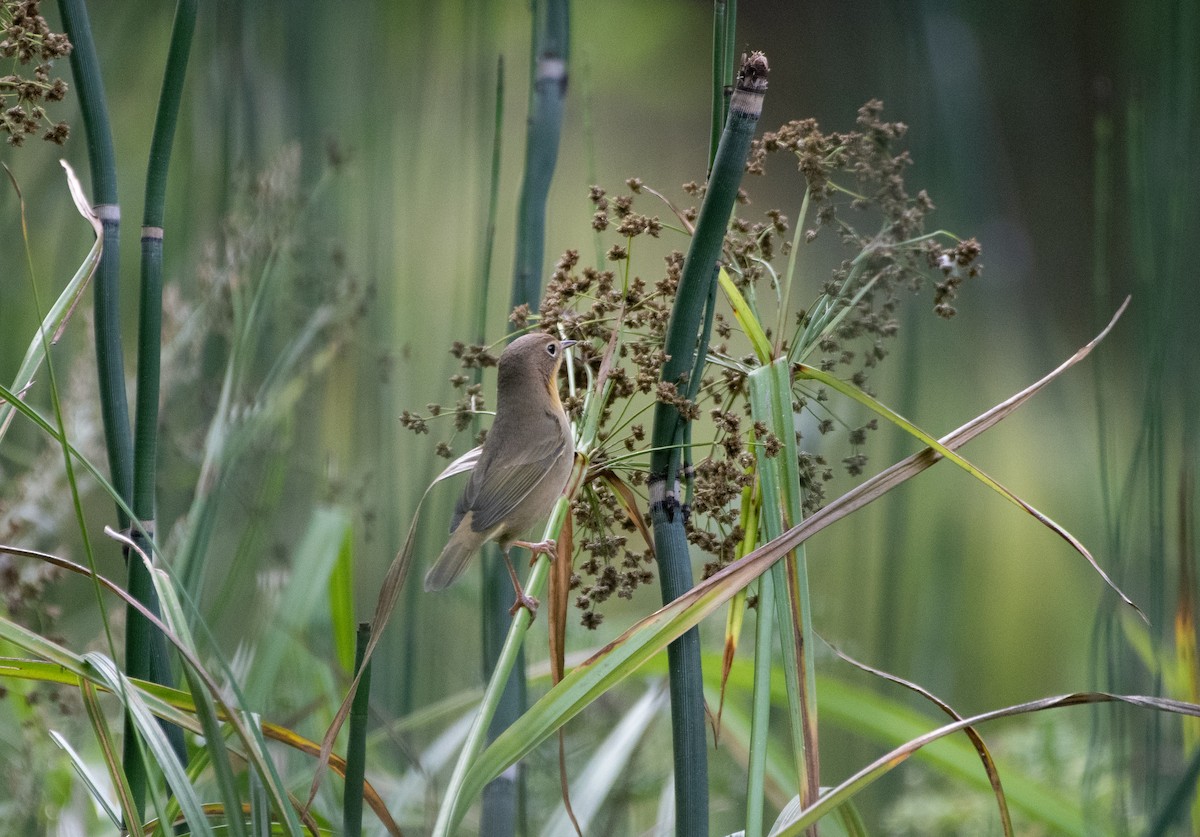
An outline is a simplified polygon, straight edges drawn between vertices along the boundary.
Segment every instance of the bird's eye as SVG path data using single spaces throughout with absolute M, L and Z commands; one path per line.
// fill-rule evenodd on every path
M 557 353 L 558 348 L 557 343 L 550 343 L 546 345 L 546 350 L 550 356 L 554 357 Z

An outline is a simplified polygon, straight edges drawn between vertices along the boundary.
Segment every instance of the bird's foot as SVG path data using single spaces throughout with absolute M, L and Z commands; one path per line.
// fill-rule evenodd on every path
M 553 558 L 557 555 L 557 548 L 556 541 L 552 539 L 535 542 L 521 541 L 513 541 L 510 545 L 525 548 L 531 552 L 531 556 L 530 565 L 532 566 L 539 554 L 543 554 Z
M 525 593 L 519 581 L 515 570 L 506 551 L 503 556 L 517 597 L 509 611 L 510 616 L 516 616 L 520 609 L 524 608 L 529 612 L 531 624 L 536 617 L 539 601 L 535 598 Z M 516 542 L 520 545 L 526 546 L 525 542 Z
M 516 590 L 516 598 L 509 610 L 510 616 L 516 616 L 519 610 L 523 608 L 529 612 L 531 623 L 536 617 L 537 611 L 540 603 L 537 598 L 525 594 L 523 590 L 518 587 Z

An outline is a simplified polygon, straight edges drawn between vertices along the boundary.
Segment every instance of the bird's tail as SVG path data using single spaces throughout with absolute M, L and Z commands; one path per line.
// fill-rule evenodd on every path
M 468 514 L 460 523 L 434 564 L 427 573 L 424 580 L 424 590 L 429 591 L 441 590 L 453 583 L 464 571 L 473 555 L 477 552 L 486 537 L 486 533 L 472 531 Z

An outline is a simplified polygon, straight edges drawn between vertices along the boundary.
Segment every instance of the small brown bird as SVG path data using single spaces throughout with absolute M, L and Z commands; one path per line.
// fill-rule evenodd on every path
M 558 393 L 557 374 L 564 351 L 576 341 L 561 341 L 545 333 L 531 333 L 518 338 L 505 349 L 498 361 L 497 404 L 495 418 L 465 489 L 455 505 L 449 541 L 424 579 L 425 591 L 442 590 L 461 575 L 473 554 L 489 539 L 499 542 L 517 595 L 511 613 L 524 606 L 535 614 L 538 602 L 524 593 L 507 553 L 512 546 L 526 547 L 534 553 L 553 553 L 554 541 L 533 543 L 516 539 L 548 513 L 569 478 L 574 458 L 574 445 L 569 422 Z

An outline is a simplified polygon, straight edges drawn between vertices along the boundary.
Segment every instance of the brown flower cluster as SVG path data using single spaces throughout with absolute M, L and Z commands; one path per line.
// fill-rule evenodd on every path
M 687 234 L 698 213 L 695 207 L 678 208 L 637 178 L 631 178 L 627 194 L 611 195 L 597 185 L 590 189 L 593 229 L 614 236 L 600 266 L 582 265 L 579 251 L 567 250 L 555 266 L 537 314 L 520 305 L 509 318 L 518 329 L 535 327 L 578 341 L 571 355 L 579 394 L 562 399 L 573 419 L 582 417 L 585 387 L 606 367 L 608 387 L 587 480 L 572 505 L 577 558 L 571 583 L 584 625 L 595 628 L 604 618 L 597 608 L 612 596 L 625 597 L 653 578 L 651 551 L 630 516 L 629 495 L 644 490 L 648 462 L 646 416 L 656 401 L 671 404 L 693 424 L 683 457 L 683 510 L 689 543 L 710 556 L 704 568 L 706 577 L 731 561 L 744 537 L 740 517 L 743 492 L 754 487 L 757 454 L 780 456 L 786 445 L 765 424 L 750 421 L 746 375 L 759 361 L 746 351 L 735 319 L 716 311 L 709 359 L 698 388 L 661 381 L 665 336 L 685 257 L 678 249 L 667 254 L 658 278 L 644 278 L 633 269 L 643 236 L 658 239 L 668 228 Z M 805 310 L 781 312 L 777 323 L 795 331 L 777 340 L 781 353 L 839 373 L 865 388 L 867 372 L 887 355 L 885 342 L 897 333 L 896 307 L 901 290 L 917 290 L 935 276 L 935 312 L 952 316 L 951 303 L 963 281 L 978 274 L 979 245 L 971 239 L 946 246 L 924 231 L 924 219 L 935 207 L 925 191 L 910 197 L 903 177 L 911 162 L 907 152 L 892 150 L 907 128 L 881 119 L 881 104 L 871 101 L 859 111 L 856 131 L 824 134 L 814 120 L 793 121 L 757 141 L 747 168 L 761 174 L 768 155 L 791 151 L 805 177 L 809 196 L 808 225 L 797 241 L 810 242 L 829 229 L 848 250 Z M 722 263 L 760 314 L 779 289 L 781 266 L 794 245 L 792 220 L 774 208 L 755 221 L 735 216 L 726 237 Z M 479 372 L 496 361 L 485 347 L 456 343 L 452 351 L 464 369 L 451 382 L 465 393 L 453 410 L 456 436 L 481 407 Z M 820 508 L 835 471 L 822 456 L 805 450 L 797 431 L 798 465 L 806 512 Z M 794 411 L 820 411 L 817 432 L 827 435 L 838 426 L 826 405 L 827 392 L 793 387 Z M 850 450 L 840 463 L 851 477 L 864 474 L 866 434 L 877 427 L 874 420 L 846 431 Z M 400 421 L 416 433 L 428 433 L 429 419 L 447 412 L 429 404 L 424 415 L 405 412 Z M 679 224 L 639 211 L 647 200 L 660 201 Z M 690 199 L 702 200 L 705 186 L 692 183 L 682 187 Z M 439 454 L 452 457 L 451 439 L 438 444 Z M 763 282 L 769 282 L 774 292 L 754 294 Z M 749 196 L 742 192 L 738 205 L 749 206 Z M 792 277 L 799 289 L 807 277 Z M 610 345 L 615 355 L 604 364 Z
M 943 270 L 947 278 L 936 287 L 934 310 L 942 317 L 954 316 L 951 303 L 962 280 L 979 275 L 979 244 L 971 239 L 946 248 L 935 237 L 925 235 L 924 221 L 936 207 L 924 189 L 910 196 L 904 175 L 913 162 L 907 151 L 895 151 L 895 145 L 908 133 L 906 124 L 882 120 L 883 103 L 874 99 L 859 109 L 855 132 L 823 132 L 814 119 L 792 121 L 756 141 L 746 168 L 749 173 L 763 174 L 768 155 L 790 151 L 806 181 L 815 223 L 803 232 L 806 243 L 815 240 L 822 229 L 831 229 L 855 256 L 835 268 L 825 291 L 851 300 L 859 289 L 869 288 L 856 304 L 855 316 L 848 317 L 837 336 L 844 340 L 866 335 L 873 343 L 862 359 L 864 367 L 873 366 L 885 353 L 881 340 L 893 335 L 896 327 L 893 315 L 900 289 L 919 290 L 932 270 Z M 749 271 L 751 279 L 761 271 Z M 833 350 L 822 348 L 828 356 Z
M 37 61 L 31 78 L 18 71 L 0 77 L 0 132 L 8 135 L 8 142 L 14 146 L 22 145 L 26 137 L 44 128 L 43 139 L 62 145 L 70 134 L 67 122 L 52 123 L 42 103 L 62 101 L 68 87 L 62 78 L 51 78 L 52 62 L 69 54 L 72 46 L 65 34 L 51 32 L 40 10 L 40 0 L 9 0 L 0 4 L 0 57 L 13 59 L 14 71 Z

